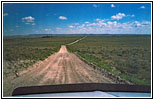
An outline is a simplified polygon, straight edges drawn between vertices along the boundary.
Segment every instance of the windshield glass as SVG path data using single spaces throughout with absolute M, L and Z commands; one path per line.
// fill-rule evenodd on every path
M 12 3 L 7 3 L 3 3 L 3 96 L 11 96 L 14 89 L 18 87 L 29 86 L 52 85 L 68 84 L 91 83 L 108 83 L 117 84 L 140 85 L 144 85 L 151 86 L 151 3 L 86 3 Z

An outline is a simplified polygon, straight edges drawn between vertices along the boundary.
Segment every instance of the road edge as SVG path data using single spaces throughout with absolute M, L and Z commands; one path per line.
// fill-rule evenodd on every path
M 124 79 L 120 78 L 120 77 L 113 74 L 109 72 L 104 69 L 99 67 L 94 64 L 89 62 L 85 59 L 76 53 L 72 53 L 74 54 L 81 60 L 85 63 L 87 64 L 95 70 L 97 70 L 101 71 L 104 75 L 114 81 L 115 83 L 120 84 L 127 84 L 132 85 L 134 84 Z

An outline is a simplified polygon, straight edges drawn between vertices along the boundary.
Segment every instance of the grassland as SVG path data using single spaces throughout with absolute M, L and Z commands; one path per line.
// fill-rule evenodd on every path
M 150 36 L 88 36 L 82 40 L 72 45 L 67 46 L 70 52 L 73 52 L 78 54 L 82 57 L 98 66 L 98 67 L 103 68 L 112 73 L 135 84 L 146 85 L 150 85 L 151 77 L 151 41 Z M 53 37 L 47 38 L 34 37 L 4 37 L 3 40 L 3 88 L 4 94 L 2 95 L 6 96 L 11 95 L 12 90 L 14 86 L 9 86 L 12 84 L 17 84 L 15 83 L 11 83 L 11 80 L 17 77 L 18 77 L 18 71 L 24 70 L 35 63 L 36 63 L 43 60 L 52 54 L 58 51 L 61 45 L 69 43 L 81 38 L 80 36 L 63 36 L 55 37 L 57 36 Z
M 74 52 L 78 54 L 82 57 L 91 62 L 99 67 L 103 68 L 112 73 L 135 84 L 144 85 L 150 85 L 151 83 L 151 37 L 149 36 L 113 36 L 99 37 L 95 36 L 97 37 L 88 37 L 81 41 L 73 45 L 69 46 L 68 47 L 71 52 Z
M 11 80 L 17 77 L 18 77 L 18 72 L 26 69 L 33 64 L 43 60 L 55 52 L 57 52 L 61 46 L 61 45 L 69 43 L 78 39 L 81 37 L 76 37 L 70 36 L 66 37 L 60 36 L 62 37 L 51 37 L 47 38 L 35 37 L 4 37 L 3 40 L 3 86 L 4 96 L 12 95 L 11 94 L 12 90 L 14 86 L 9 86 L 16 83 L 11 83 Z

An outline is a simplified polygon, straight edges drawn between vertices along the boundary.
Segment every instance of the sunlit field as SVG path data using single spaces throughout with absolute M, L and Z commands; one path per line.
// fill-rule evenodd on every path
M 12 83 L 12 79 L 19 77 L 18 72 L 25 70 L 30 66 L 44 60 L 45 59 L 52 54 L 58 51 L 62 44 L 63 45 L 69 43 L 78 39 L 81 37 L 67 37 L 63 36 L 61 37 L 32 37 L 4 37 L 3 46 L 3 71 L 4 89 L 4 96 L 7 95 L 11 95 L 11 93 L 15 87 L 17 85 L 14 83 Z
M 88 37 L 76 44 L 69 46 L 70 51 L 74 52 L 78 54 L 82 57 L 91 62 L 95 64 L 99 67 L 103 68 L 110 72 L 123 78 L 135 84 L 146 85 L 150 85 L 151 81 L 151 37 L 149 36 L 113 36 L 99 37 L 95 36 L 97 37 Z

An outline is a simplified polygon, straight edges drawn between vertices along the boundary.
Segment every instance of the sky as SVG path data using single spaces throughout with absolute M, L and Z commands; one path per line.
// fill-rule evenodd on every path
M 151 4 L 149 3 L 117 3 L 113 2 L 115 3 L 3 3 L 3 34 L 6 35 L 16 35 L 37 34 L 151 34 Z

